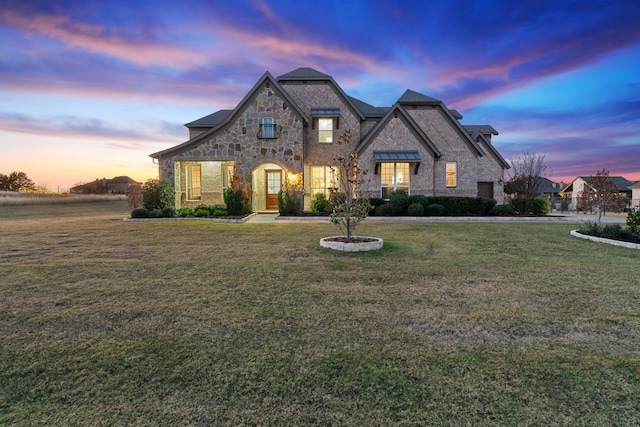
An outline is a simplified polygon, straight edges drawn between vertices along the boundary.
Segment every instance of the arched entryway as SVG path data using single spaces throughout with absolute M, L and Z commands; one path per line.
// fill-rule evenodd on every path
M 253 195 L 252 199 L 253 209 L 255 212 L 274 211 L 278 211 L 277 200 L 277 196 L 285 181 L 285 170 L 280 166 L 274 163 L 265 163 L 255 168 L 252 173 L 252 183 Z

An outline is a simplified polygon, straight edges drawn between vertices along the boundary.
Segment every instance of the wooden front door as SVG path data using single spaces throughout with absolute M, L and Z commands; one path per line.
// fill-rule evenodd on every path
M 282 183 L 282 170 L 266 170 L 266 210 L 278 210 L 278 193 L 280 192 Z

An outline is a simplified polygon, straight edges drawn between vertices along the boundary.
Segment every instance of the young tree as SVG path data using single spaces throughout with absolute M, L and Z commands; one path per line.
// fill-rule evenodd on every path
M 35 185 L 33 181 L 23 172 L 18 172 L 14 171 L 9 175 L 0 174 L 0 190 L 18 192 L 31 191 L 35 191 Z
M 339 188 L 330 188 L 331 195 L 330 199 L 332 206 L 332 211 L 330 215 L 331 222 L 339 227 L 347 239 L 351 240 L 358 223 L 365 219 L 372 208 L 368 199 L 359 198 L 358 188 L 366 182 L 365 177 L 369 171 L 360 168 L 358 162 L 358 155 L 356 152 L 355 147 L 351 147 L 346 155 L 335 157 L 331 170 L 337 179 Z M 347 130 L 338 139 L 337 144 L 348 146 L 351 144 L 351 131 Z
M 135 209 L 142 205 L 142 192 L 141 185 L 136 183 L 129 186 L 126 192 L 127 200 L 129 206 Z
M 620 190 L 610 178 L 608 170 L 604 169 L 602 171 L 598 171 L 595 176 L 591 175 L 585 188 L 578 196 L 578 208 L 584 211 L 589 209 L 596 208 L 598 212 L 597 224 L 599 229 L 601 229 L 601 217 L 607 210 L 612 211 L 620 211 L 624 206 L 624 197 L 620 194 Z
M 544 161 L 545 159 L 545 154 L 526 152 L 516 159 L 511 158 L 511 172 L 510 177 L 505 184 L 505 192 L 509 194 L 514 194 L 518 197 L 523 198 L 526 212 L 523 214 L 527 214 L 530 212 L 533 199 L 540 193 L 540 178 L 543 177 L 548 168 Z

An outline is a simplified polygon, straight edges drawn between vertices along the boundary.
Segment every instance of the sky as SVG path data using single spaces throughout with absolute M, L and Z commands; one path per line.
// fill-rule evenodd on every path
M 346 93 L 375 106 L 390 106 L 408 89 L 442 100 L 446 106 L 463 114 L 462 124 L 491 124 L 499 133 L 492 142 L 507 161 L 528 152 L 544 155 L 548 178 L 567 183 L 581 175 L 593 175 L 603 169 L 633 181 L 640 180 L 640 1 L 497 0 L 493 1 L 417 0 L 295 0 L 173 1 L 111 0 L 53 1 L 4 0 L 0 9 L 0 173 L 25 172 L 37 185 L 60 191 L 99 178 L 126 175 L 141 182 L 158 177 L 158 169 L 149 155 L 188 140 L 188 131 L 184 124 L 216 111 L 235 107 L 266 70 L 276 77 L 300 67 L 310 67 L 332 76 Z

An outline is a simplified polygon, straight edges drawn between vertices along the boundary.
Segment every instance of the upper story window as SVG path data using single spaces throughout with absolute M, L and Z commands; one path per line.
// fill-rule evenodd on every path
M 311 114 L 313 118 L 313 122 L 314 130 L 317 122 L 318 138 L 319 143 L 333 143 L 333 137 L 334 129 L 339 129 L 340 112 L 340 108 L 311 108 Z
M 333 118 L 318 118 L 318 139 L 320 143 L 333 143 Z
M 447 162 L 446 165 L 446 186 L 449 187 L 453 187 L 457 186 L 457 164 L 454 162 Z
M 261 122 L 260 127 L 258 134 L 258 138 L 269 139 L 273 139 L 278 137 L 277 127 L 272 117 L 264 117 Z

